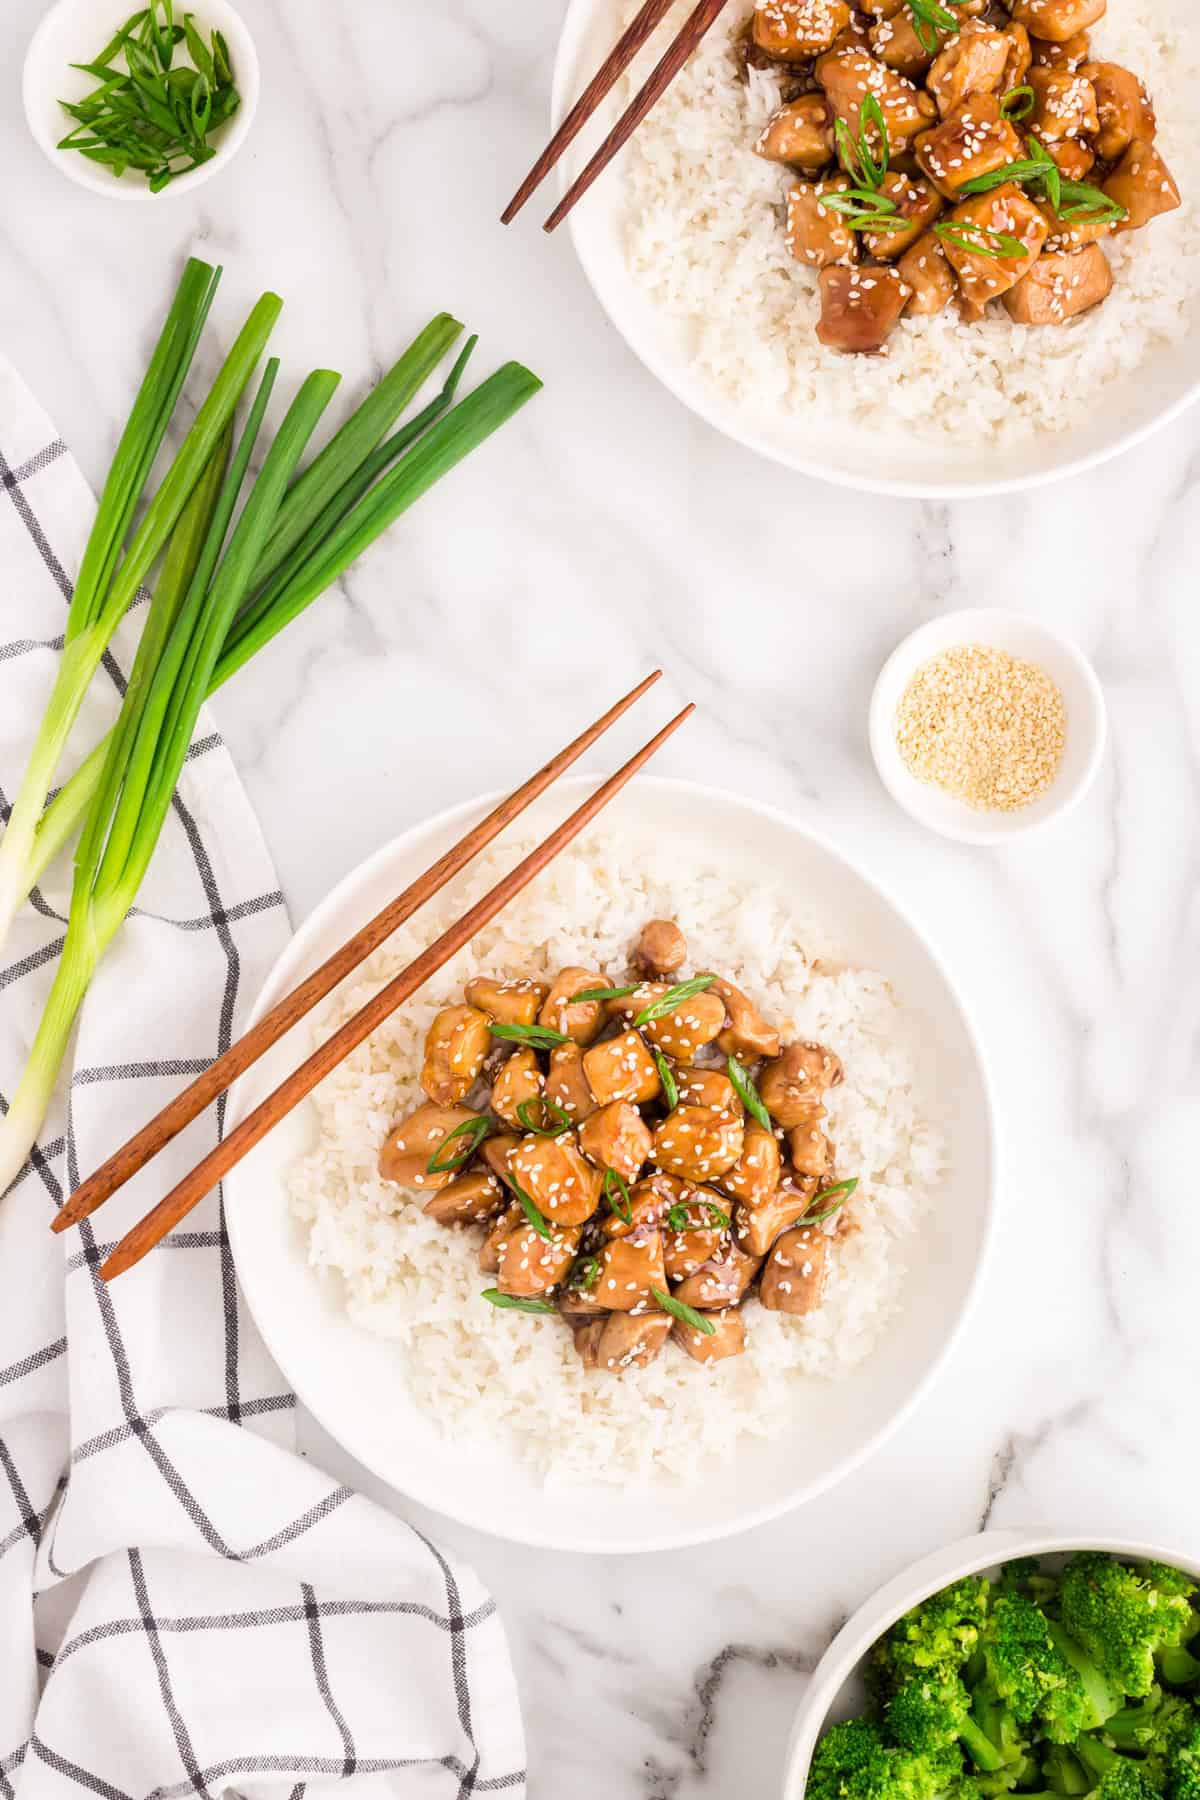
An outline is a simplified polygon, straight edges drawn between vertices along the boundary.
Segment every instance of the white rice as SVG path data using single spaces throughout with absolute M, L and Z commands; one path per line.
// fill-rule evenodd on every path
M 735 0 L 633 139 L 625 161 L 625 244 L 630 270 L 678 329 L 681 355 L 748 419 L 777 427 L 780 416 L 803 418 L 806 434 L 819 421 L 868 427 L 877 439 L 1011 443 L 1040 432 L 1062 432 L 1094 407 L 1098 389 L 1137 368 L 1154 348 L 1177 342 L 1194 328 L 1193 302 L 1200 283 L 1200 139 L 1192 116 L 1200 80 L 1200 35 L 1193 0 L 1110 0 L 1107 16 L 1091 33 L 1095 56 L 1125 64 L 1144 79 L 1158 110 L 1160 147 L 1183 193 L 1183 206 L 1140 231 L 1105 240 L 1116 283 L 1107 302 L 1061 327 L 1030 328 L 1017 325 L 995 304 L 979 326 L 962 323 L 953 305 L 933 318 L 902 319 L 880 357 L 841 355 L 817 343 L 817 274 L 788 255 L 779 210 L 796 174 L 754 155 L 752 145 L 780 102 L 777 74 L 751 70 L 748 86 L 740 80 L 734 41 L 753 9 L 751 0 Z M 680 0 L 667 25 L 680 25 L 691 0 Z M 647 71 L 643 60 L 628 79 L 639 81 Z
M 434 1428 L 468 1450 L 515 1453 L 555 1483 L 604 1480 L 627 1486 L 664 1473 L 692 1480 L 732 1453 L 741 1434 L 768 1436 L 786 1428 L 798 1383 L 844 1377 L 869 1355 L 901 1301 L 905 1243 L 919 1223 L 944 1164 L 942 1141 L 925 1119 L 899 1009 L 882 976 L 838 962 L 836 946 L 783 895 L 739 884 L 714 866 L 682 875 L 667 852 L 651 863 L 608 835 L 591 837 L 569 852 L 319 1088 L 320 1144 L 292 1170 L 293 1213 L 307 1230 L 311 1264 L 337 1273 L 354 1323 L 398 1343 L 397 1372 Z M 678 918 L 688 938 L 693 964 L 727 972 L 781 1028 L 825 1043 L 843 1059 L 847 1079 L 828 1097 L 839 1175 L 858 1174 L 861 1183 L 832 1249 L 829 1291 L 820 1313 L 799 1321 L 747 1304 L 748 1353 L 708 1369 L 670 1343 L 651 1366 L 617 1375 L 585 1370 L 561 1321 L 497 1310 L 480 1299 L 479 1230 L 447 1230 L 422 1214 L 422 1198 L 381 1181 L 376 1163 L 389 1128 L 424 1099 L 416 1084 L 425 1034 L 438 1007 L 458 1000 L 474 974 L 550 976 L 568 964 L 623 971 L 633 935 L 654 915 Z M 449 923 L 530 845 L 510 838 L 390 941 L 315 1028 L 322 1037 Z

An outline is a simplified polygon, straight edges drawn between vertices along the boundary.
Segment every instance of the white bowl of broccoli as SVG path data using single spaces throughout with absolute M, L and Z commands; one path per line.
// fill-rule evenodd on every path
M 783 1800 L 1200 1800 L 1200 1556 L 1126 1540 L 1090 1540 L 1012 1530 L 971 1537 L 923 1559 L 879 1591 L 845 1625 L 816 1669 L 793 1729 Z

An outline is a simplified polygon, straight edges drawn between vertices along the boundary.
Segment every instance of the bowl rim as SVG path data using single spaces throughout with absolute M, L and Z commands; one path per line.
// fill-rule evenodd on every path
M 892 799 L 916 823 L 950 841 L 986 848 L 1000 848 L 1033 837 L 1059 824 L 1080 805 L 1094 784 L 1104 759 L 1108 738 L 1108 711 L 1103 689 L 1091 661 L 1072 637 L 1038 617 L 1015 608 L 985 606 L 960 608 L 927 620 L 901 639 L 883 663 L 872 689 L 868 710 L 868 740 L 878 777 Z M 999 814 L 1003 828 L 988 830 L 965 821 L 957 823 L 929 817 L 914 804 L 908 785 L 899 778 L 903 763 L 895 744 L 886 697 L 897 668 L 923 655 L 922 640 L 929 640 L 928 656 L 937 655 L 936 643 L 943 648 L 970 643 L 979 633 L 986 644 L 989 632 L 997 622 L 1018 621 L 1030 634 L 1052 644 L 1071 666 L 1090 702 L 1090 745 L 1082 768 L 1051 809 L 1038 817 L 1022 821 L 1021 813 Z
M 1166 1562 L 1200 1578 L 1200 1545 L 1192 1552 L 1183 1552 L 1144 1540 L 1100 1533 L 1064 1533 L 1048 1527 L 1031 1526 L 984 1530 L 941 1547 L 907 1566 L 864 1601 L 836 1634 L 816 1666 L 792 1724 L 782 1790 L 782 1800 L 802 1800 L 813 1751 L 837 1695 L 880 1636 L 909 1610 L 954 1581 L 1021 1557 L 1054 1555 L 1093 1549 L 1111 1555 Z
M 861 865 L 824 835 L 781 809 L 722 788 L 677 778 L 643 774 L 630 787 L 653 786 L 691 801 L 732 803 L 772 826 L 801 836 L 856 876 L 909 931 L 943 983 L 975 1059 L 987 1137 L 979 1252 L 956 1315 L 951 1318 L 939 1349 L 901 1406 L 855 1451 L 818 1480 L 719 1524 L 645 1533 L 635 1541 L 620 1537 L 566 1540 L 560 1532 L 552 1541 L 537 1530 L 496 1532 L 440 1485 L 425 1486 L 419 1477 L 401 1489 L 340 1436 L 337 1424 L 307 1398 L 304 1379 L 297 1380 L 280 1354 L 271 1321 L 260 1318 L 248 1285 L 242 1292 L 266 1347 L 305 1408 L 340 1446 L 391 1489 L 459 1524 L 537 1549 L 597 1555 L 634 1555 L 688 1548 L 736 1536 L 803 1506 L 845 1479 L 901 1429 L 941 1375 L 959 1343 L 985 1278 L 995 1239 L 1001 1156 L 991 1069 L 961 989 L 920 926 Z M 295 969 L 283 974 L 295 957 L 301 970 L 322 953 L 320 940 L 331 918 L 412 839 L 429 833 L 465 827 L 508 795 L 509 789 L 474 796 L 417 822 L 395 835 L 350 871 L 309 911 L 269 970 L 246 1021 L 246 1030 L 300 978 Z M 241 1228 L 241 1203 L 227 1190 L 227 1226 L 236 1268 L 247 1251 Z M 554 786 L 562 795 L 597 786 L 604 777 L 584 771 L 563 776 Z M 226 1130 L 233 1131 L 243 1114 L 247 1091 L 244 1078 L 231 1088 Z
M 129 205 L 171 199 L 195 190 L 226 168 L 243 146 L 256 118 L 261 94 L 261 67 L 253 34 L 231 0 L 197 0 L 197 10 L 221 16 L 217 28 L 237 39 L 238 87 L 241 103 L 236 114 L 225 126 L 214 155 L 208 162 L 177 177 L 161 193 L 153 194 L 145 182 L 113 178 L 92 165 L 85 157 L 59 152 L 42 131 L 38 118 L 38 102 L 49 84 L 44 77 L 46 47 L 62 17 L 82 5 L 80 0 L 54 0 L 39 20 L 26 50 L 21 77 L 22 106 L 29 134 L 48 162 L 76 185 L 95 195 Z
M 566 220 L 573 248 L 596 301 L 615 332 L 646 370 L 687 410 L 725 438 L 789 470 L 846 490 L 904 499 L 942 501 L 981 499 L 1026 492 L 1085 474 L 1126 453 L 1181 416 L 1200 396 L 1200 374 L 1155 416 L 1120 434 L 1111 442 L 1052 467 L 1004 477 L 963 482 L 920 480 L 854 474 L 824 466 L 818 459 L 789 451 L 751 429 L 738 429 L 721 412 L 700 381 L 688 388 L 685 367 L 673 365 L 662 351 L 648 342 L 635 341 L 608 306 L 595 258 L 582 237 L 579 208 Z M 556 130 L 576 96 L 568 83 L 585 23 L 603 0 L 569 0 L 554 59 L 551 88 L 550 125 Z M 565 156 L 558 167 L 559 196 L 565 194 L 569 181 L 569 161 Z

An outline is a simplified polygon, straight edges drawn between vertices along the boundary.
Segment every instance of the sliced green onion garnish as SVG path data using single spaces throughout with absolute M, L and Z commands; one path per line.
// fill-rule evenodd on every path
M 868 93 L 860 104 L 857 142 L 842 118 L 835 119 L 834 130 L 839 159 L 851 180 L 861 188 L 876 190 L 880 187 L 889 167 L 890 146 L 885 116 L 876 96 Z M 877 158 L 872 150 L 869 133 L 871 129 L 878 133 L 881 148 Z
M 669 1014 L 680 1004 L 711 987 L 718 978 L 713 974 L 706 974 L 672 987 L 664 994 L 641 1011 L 633 1021 L 636 1029 Z
M 705 1228 L 694 1223 L 691 1218 L 691 1207 L 689 1203 L 678 1202 L 669 1209 L 666 1216 L 667 1222 L 671 1229 L 680 1232 Z M 719 1207 L 713 1203 L 705 1200 L 699 1200 L 695 1203 L 702 1206 L 709 1216 L 710 1224 L 718 1229 L 729 1230 L 731 1222 L 729 1216 Z
M 823 208 L 845 214 L 872 214 L 881 215 L 894 214 L 897 210 L 896 203 L 888 197 L 868 189 L 853 187 L 841 192 L 820 197 L 818 204 Z
M 549 1240 L 552 1235 L 551 1229 L 537 1205 L 520 1184 L 509 1171 L 508 1182 L 532 1229 L 543 1239 Z
M 601 1273 L 601 1265 L 598 1259 L 591 1257 L 577 1259 L 569 1274 L 566 1285 L 577 1291 L 587 1292 L 595 1288 Z
M 570 1042 L 570 1035 L 542 1025 L 527 1026 L 519 1024 L 491 1023 L 490 1028 L 492 1035 L 504 1041 L 516 1042 L 534 1049 L 551 1049 Z
M 571 1129 L 573 1122 L 571 1116 L 563 1106 L 549 1097 L 543 1097 L 527 1100 L 519 1104 L 516 1110 L 518 1118 L 525 1130 L 536 1136 L 553 1139 Z M 535 1122 L 534 1116 L 539 1110 L 543 1121 L 549 1116 L 554 1122 L 550 1125 Z
M 814 1196 L 814 1204 L 829 1200 L 836 1196 L 840 1196 L 834 1205 L 826 1207 L 823 1211 L 806 1213 L 799 1223 L 804 1226 L 822 1222 L 840 1211 L 859 1185 L 859 1178 L 852 1178 L 823 1190 Z
M 942 240 L 967 253 L 994 259 L 1021 257 L 1028 257 L 1028 248 L 1008 233 L 993 230 L 983 225 L 942 220 L 933 226 L 933 230 Z
M 1000 105 L 1002 116 L 1011 121 L 1016 122 L 1029 116 L 1036 102 L 1036 96 L 1033 88 L 1025 83 L 1008 91 L 1001 99 Z
M 1090 184 L 1062 179 L 1060 200 L 1055 210 L 1061 218 L 1070 222 L 1099 223 L 1118 220 L 1127 216 L 1127 209 L 1098 188 Z
M 1045 196 L 1056 212 L 1061 204 L 1062 178 L 1056 163 L 1037 137 L 1031 134 L 1028 139 L 1029 157 L 1006 165 L 965 182 L 956 192 L 962 197 L 989 192 L 1010 182 L 1021 184 L 1041 184 L 1045 191 Z
M 469 1162 L 491 1130 L 491 1121 L 486 1117 L 480 1116 L 461 1123 L 449 1133 L 438 1150 L 426 1164 L 426 1174 L 447 1173 L 461 1168 Z M 470 1140 L 448 1159 L 444 1160 L 448 1147 L 458 1139 Z
M 586 989 L 570 997 L 568 1005 L 608 1001 L 627 997 L 639 991 L 640 983 L 617 988 L 613 987 Z
M 914 29 L 923 49 L 928 53 L 934 53 L 939 49 L 938 32 L 958 33 L 961 28 L 960 20 L 936 0 L 907 0 L 913 20 Z
M 673 1111 L 678 1104 L 679 1096 L 678 1084 L 668 1062 L 660 1049 L 654 1045 L 652 1051 L 668 1111 Z
M 703 1315 L 684 1303 L 680 1302 L 653 1286 L 650 1291 L 663 1310 L 682 1322 L 706 1336 L 715 1335 L 716 1326 Z
M 554 1314 L 557 1310 L 553 1302 L 540 1298 L 523 1298 L 504 1294 L 499 1289 L 494 1288 L 483 1291 L 481 1297 L 499 1309 L 516 1310 L 532 1314 Z
M 616 1169 L 608 1169 L 605 1174 L 603 1186 L 603 1198 L 610 1211 L 624 1223 L 628 1225 L 632 1223 L 632 1204 L 628 1184 Z
M 761 1126 L 770 1131 L 774 1129 L 771 1118 L 751 1077 L 734 1056 L 730 1054 L 727 1064 L 729 1078 L 746 1109 Z

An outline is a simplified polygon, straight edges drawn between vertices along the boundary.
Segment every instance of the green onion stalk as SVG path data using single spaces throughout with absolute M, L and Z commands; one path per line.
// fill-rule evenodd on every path
M 295 545 L 321 520 L 326 535 L 283 582 L 278 575 L 249 600 L 286 501 L 301 485 L 287 486 L 338 378 L 322 371 L 307 380 L 278 434 L 223 554 L 222 549 L 277 368 L 270 366 L 227 474 L 228 432 L 219 437 L 197 491 L 172 537 L 143 637 L 150 644 L 131 682 L 117 727 L 90 760 L 90 799 L 78 849 L 68 928 L 54 986 L 24 1075 L 0 1131 L 0 1195 L 23 1167 L 41 1126 L 82 1000 L 101 958 L 132 905 L 160 834 L 204 699 L 339 578 L 396 519 L 534 396 L 542 384 L 528 370 L 510 362 L 446 412 L 470 345 L 440 397 L 441 417 L 423 413 L 421 435 L 406 430 L 409 447 L 363 492 L 365 468 L 380 472 L 382 451 L 354 444 L 346 454 L 363 458 L 340 485 L 309 484 L 309 510 Z
M 26 874 L 48 794 L 85 694 L 116 629 L 161 554 L 212 457 L 280 313 L 282 302 L 275 295 L 265 294 L 255 306 L 144 517 L 130 538 L 132 522 L 172 417 L 215 294 L 220 272 L 194 259 L 188 263 L 105 484 L 68 613 L 64 648 L 56 680 L 0 846 L 0 948 L 29 886 Z

